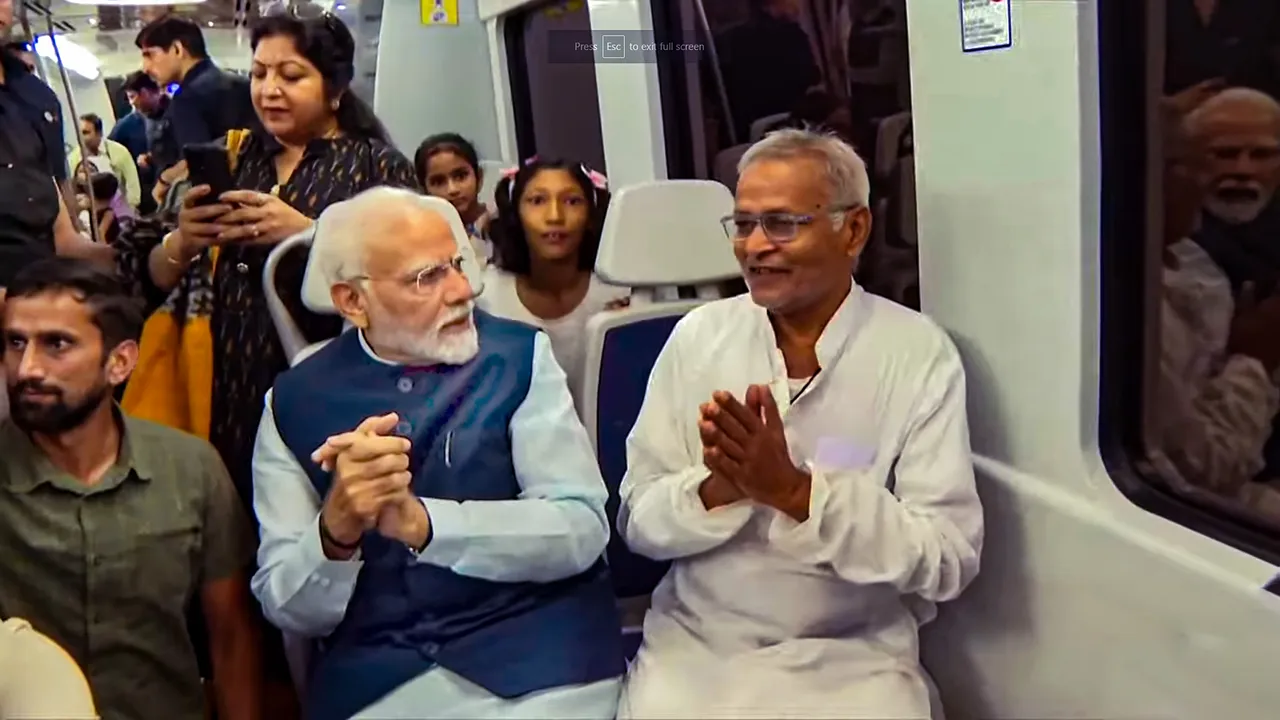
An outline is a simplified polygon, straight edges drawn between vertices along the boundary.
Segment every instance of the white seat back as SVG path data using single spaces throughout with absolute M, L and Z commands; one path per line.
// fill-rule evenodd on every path
M 719 221 L 733 210 L 733 197 L 727 187 L 715 181 L 677 180 L 645 183 L 620 189 L 610 203 L 597 260 L 596 273 L 610 283 L 634 288 L 631 306 L 597 314 L 588 320 L 585 336 L 586 354 L 582 392 L 584 419 L 610 493 L 608 508 L 611 524 L 616 520 L 618 488 L 626 469 L 625 441 L 639 412 L 652 366 L 674 326 L 686 312 L 719 295 L 719 284 L 740 276 L 731 243 Z M 647 595 L 666 570 L 666 565 L 632 555 L 615 533 L 607 550 L 616 592 L 621 598 Z M 679 299 L 676 286 L 696 287 L 698 299 Z
M 495 196 L 496 187 L 502 176 L 502 172 L 505 166 L 502 162 L 481 160 L 480 164 L 483 176 L 479 196 L 480 201 L 492 209 L 496 207 Z
M 276 286 L 275 278 L 280 263 L 285 256 L 297 248 L 311 246 L 315 236 L 315 224 L 308 230 L 288 238 L 274 247 L 268 257 L 263 270 L 263 284 L 267 307 L 287 358 L 294 364 L 294 360 L 308 345 L 307 340 L 286 307 Z
M 70 720 L 95 720 L 99 718 L 88 682 L 77 663 L 62 647 L 20 618 L 0 621 L 0 718 L 56 718 Z

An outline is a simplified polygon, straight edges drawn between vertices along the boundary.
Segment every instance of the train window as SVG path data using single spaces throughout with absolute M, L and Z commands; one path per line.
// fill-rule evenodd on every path
M 528 10 L 508 16 L 504 31 L 518 149 L 522 159 L 537 155 L 582 161 L 602 172 L 606 171 L 594 62 L 589 55 L 583 60 L 569 60 L 552 51 L 555 43 L 563 44 L 578 36 L 589 42 L 592 35 L 587 3 L 582 0 L 563 0 L 536 5 Z
M 733 188 L 737 180 L 736 164 L 747 147 L 773 129 L 789 126 L 820 126 L 849 140 L 867 163 L 872 179 L 873 233 L 858 268 L 858 282 L 871 291 L 918 309 L 919 303 L 914 176 L 905 0 L 675 0 L 651 3 L 656 41 L 701 45 L 706 50 L 696 56 L 679 53 L 659 53 L 657 60 L 670 177 L 715 179 Z
M 1114 477 L 1136 503 L 1207 534 L 1271 560 L 1280 555 L 1280 372 L 1280 139 L 1280 4 L 1178 0 L 1099 4 L 1102 178 L 1103 330 L 1101 440 Z

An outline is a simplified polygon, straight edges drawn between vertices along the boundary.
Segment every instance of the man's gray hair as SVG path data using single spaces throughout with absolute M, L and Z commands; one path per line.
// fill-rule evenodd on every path
M 740 177 L 751 164 L 764 160 L 785 160 L 797 158 L 813 158 L 822 161 L 831 194 L 831 203 L 835 206 L 858 207 L 869 207 L 870 197 L 870 184 L 866 164 L 851 146 L 834 134 L 805 129 L 788 128 L 774 131 L 750 147 L 741 158 L 738 167 Z
M 1200 137 L 1203 131 L 1203 125 L 1205 121 L 1229 108 L 1246 106 L 1264 116 L 1268 116 L 1280 136 L 1280 103 L 1266 93 L 1248 87 L 1231 87 L 1223 90 L 1205 100 L 1185 115 L 1183 129 L 1193 137 Z
M 421 197 L 418 193 L 405 189 L 386 186 L 380 186 L 362 192 L 348 200 L 334 204 L 324 211 L 317 223 L 310 262 L 314 263 L 328 284 L 347 282 L 364 274 L 367 251 L 366 240 L 374 236 L 381 228 L 403 217 L 405 211 L 421 206 Z

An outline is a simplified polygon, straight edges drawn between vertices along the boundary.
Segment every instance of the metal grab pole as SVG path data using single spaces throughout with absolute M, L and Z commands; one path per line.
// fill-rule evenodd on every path
M 706 12 L 703 0 L 693 0 L 700 25 L 707 39 L 707 45 L 712 63 L 713 75 L 727 126 L 730 145 L 738 144 L 734 119 L 722 73 L 720 62 L 715 42 Z
M 47 26 L 47 34 L 53 49 L 68 106 L 74 122 L 78 123 L 79 115 L 75 105 L 74 96 L 67 71 L 63 64 L 60 52 L 54 31 L 51 12 L 45 10 L 45 18 Z M 96 221 L 96 206 L 97 202 L 92 191 L 92 176 L 86 178 L 88 186 L 86 194 L 90 205 L 90 214 L 89 231 L 91 239 L 95 242 L 103 242 Z M 81 154 L 82 164 L 89 158 L 83 138 L 77 128 L 75 135 Z M 78 168 L 69 168 L 70 175 L 74 188 L 74 180 L 78 172 Z M 72 213 L 72 208 L 68 207 L 68 213 Z
M 20 8 L 19 19 L 23 29 L 24 37 L 27 38 L 30 45 L 30 50 L 33 55 L 37 55 L 37 61 L 35 65 L 36 74 L 42 81 L 48 84 L 47 74 L 40 59 L 35 51 L 35 43 L 34 34 L 32 33 L 25 5 Z

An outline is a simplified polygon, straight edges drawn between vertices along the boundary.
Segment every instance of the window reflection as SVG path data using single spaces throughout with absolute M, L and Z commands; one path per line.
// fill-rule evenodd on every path
M 1163 167 L 1159 253 L 1151 259 L 1160 262 L 1159 377 L 1150 399 L 1149 460 L 1159 478 L 1174 489 L 1216 505 L 1228 506 L 1280 529 L 1280 435 L 1277 423 L 1280 398 L 1280 204 L 1276 198 L 1280 172 L 1280 5 L 1268 0 L 1167 0 L 1152 9 L 1156 18 L 1163 8 L 1164 46 L 1162 94 L 1154 111 L 1160 120 L 1159 160 Z

